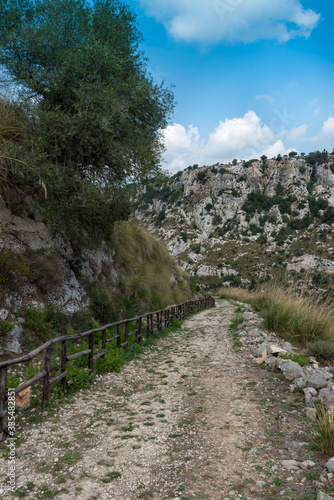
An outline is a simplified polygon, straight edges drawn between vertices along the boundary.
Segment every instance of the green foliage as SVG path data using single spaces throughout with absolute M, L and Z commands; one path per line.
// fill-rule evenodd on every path
M 300 173 L 304 174 L 306 171 L 306 167 L 302 165 L 302 166 L 299 167 L 299 169 Z
M 33 363 L 29 363 L 29 365 L 24 372 L 24 376 L 26 380 L 28 380 L 32 378 L 38 374 L 39 373 L 39 369 L 35 366 L 34 367 Z
M 308 365 L 310 361 L 310 358 L 308 357 L 304 357 L 301 353 L 297 354 L 293 353 L 295 354 L 290 353 L 283 356 L 284 359 L 289 359 L 293 361 L 298 363 L 301 367 Z
M 0 320 L 0 338 L 3 337 L 14 328 L 14 325 L 8 321 L 6 320 Z
M 91 372 L 87 367 L 81 367 L 76 363 L 72 362 L 70 366 L 68 363 L 67 368 L 68 372 L 67 379 L 69 380 L 73 379 L 73 384 L 69 385 L 68 391 L 70 394 L 80 389 L 89 387 L 92 383 L 95 378 L 96 374 L 95 372 Z
M 233 329 L 237 329 L 238 326 L 244 322 L 244 320 L 243 316 L 239 315 L 235 316 L 231 324 L 230 323 L 230 328 Z
M 205 209 L 209 212 L 212 210 L 213 206 L 213 204 L 212 203 L 208 203 L 207 205 L 206 203 Z
M 325 163 L 328 159 L 328 152 L 325 150 L 323 150 L 323 152 L 318 151 L 312 152 L 309 153 L 305 158 L 308 164 L 312 165 L 313 166 L 317 164 Z
M 188 237 L 187 233 L 184 231 L 183 230 L 180 234 L 181 239 L 185 242 L 187 241 Z
M 298 154 L 296 151 L 291 151 L 290 153 L 289 151 L 289 157 L 291 158 L 293 158 L 299 155 Z
M 25 321 L 23 326 L 31 331 L 35 334 L 39 341 L 45 342 L 53 336 L 52 329 L 52 321 L 48 321 L 47 316 L 47 311 L 41 310 L 31 308 L 25 311 Z
M 207 172 L 205 171 L 200 171 L 202 172 L 198 172 L 197 177 L 197 178 L 199 182 L 204 184 L 207 180 Z
M 7 288 L 14 289 L 20 286 L 29 275 L 30 271 L 28 266 L 26 263 L 24 258 L 10 249 L 3 249 L 0 253 L 0 286 L 5 289 Z
M 177 265 L 175 260 L 170 255 L 166 247 L 142 228 L 129 221 L 117 223 L 110 238 L 110 244 L 115 251 L 114 264 L 119 278 L 116 284 L 97 281 L 93 286 L 91 292 L 91 306 L 95 318 L 104 323 L 122 318 L 135 316 L 140 312 L 159 309 L 173 303 L 178 303 L 191 297 L 187 276 Z M 181 236 L 185 239 L 187 234 L 183 232 Z
M 173 97 L 169 90 L 154 84 L 152 79 L 146 72 L 146 63 L 138 47 L 143 38 L 137 30 L 135 18 L 126 5 L 108 0 L 86 2 L 79 0 L 24 1 L 4 0 L 2 7 L 2 22 L 0 28 L 0 61 L 6 68 L 13 81 L 25 88 L 28 96 L 33 95 L 34 99 L 30 100 L 32 123 L 36 131 L 35 146 L 51 163 L 62 165 L 70 172 L 90 180 L 97 177 L 113 185 L 131 175 L 146 175 L 157 167 L 161 147 L 159 141 L 159 130 L 164 127 L 173 105 Z
M 116 349 L 108 346 L 106 355 L 96 361 L 95 368 L 95 372 L 100 373 L 113 371 L 120 372 L 122 367 L 124 363 L 124 355 L 123 350 Z
M 328 456 L 332 458 L 334 451 L 334 424 L 333 415 L 329 415 L 324 405 L 321 400 L 316 400 L 315 405 L 317 413 L 317 417 L 312 423 L 314 435 L 313 438 L 316 445 L 320 450 Z
M 277 195 L 272 197 L 270 197 L 258 192 L 253 193 L 249 193 L 245 202 L 242 207 L 242 210 L 251 215 L 254 215 L 256 211 L 261 212 L 268 212 L 273 206 L 278 205 L 281 213 L 291 214 L 291 205 L 290 200 Z
M 212 221 L 213 225 L 218 225 L 222 223 L 222 217 L 220 215 L 216 215 L 214 216 Z
M 16 388 L 20 385 L 21 381 L 20 377 L 18 376 L 13 375 L 10 373 L 8 373 L 7 378 L 7 383 L 6 385 L 7 389 L 11 389 Z
M 319 217 L 320 215 L 320 210 L 326 210 L 328 207 L 328 201 L 324 199 L 320 198 L 316 198 L 312 196 L 309 196 L 308 199 L 310 214 L 314 217 Z

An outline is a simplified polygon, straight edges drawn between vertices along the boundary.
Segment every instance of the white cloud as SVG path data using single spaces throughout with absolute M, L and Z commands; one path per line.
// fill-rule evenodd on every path
M 287 132 L 287 140 L 291 142 L 293 142 L 301 139 L 304 138 L 308 128 L 309 128 L 309 126 L 305 124 L 304 124 L 300 126 L 292 129 L 288 134 Z
M 310 9 L 304 9 L 301 0 L 240 0 L 139 0 L 142 6 L 146 9 L 146 13 L 164 24 L 166 28 L 174 38 L 191 42 L 198 41 L 205 43 L 216 43 L 220 41 L 235 42 L 252 42 L 262 39 L 274 39 L 284 42 L 297 37 L 302 36 L 307 38 L 320 20 L 320 14 Z
M 321 130 L 319 134 L 315 139 L 316 139 L 322 143 L 323 145 L 331 150 L 334 148 L 334 117 L 330 117 L 324 122 Z
M 272 103 L 275 102 L 275 98 L 271 96 L 266 94 L 267 95 L 259 95 L 254 98 L 257 100 L 264 100 L 268 102 L 268 103 Z
M 243 117 L 230 119 L 227 118 L 219 123 L 206 142 L 201 139 L 197 127 L 190 126 L 187 131 L 182 125 L 175 123 L 164 130 L 165 145 L 166 149 L 165 158 L 168 170 L 175 172 L 195 163 L 201 165 L 210 165 L 220 162 L 229 162 L 235 158 L 242 159 L 258 158 L 264 154 L 270 158 L 279 154 L 285 154 L 289 151 L 268 126 L 264 124 L 254 111 L 248 111 Z

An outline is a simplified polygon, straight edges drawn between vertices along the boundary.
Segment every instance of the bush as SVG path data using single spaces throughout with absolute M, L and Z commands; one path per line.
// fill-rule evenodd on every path
M 0 337 L 3 337 L 14 328 L 14 325 L 8 321 L 6 320 L 0 320 Z
M 309 357 L 305 357 L 301 354 L 295 354 L 289 353 L 291 354 L 284 355 L 283 358 L 285 359 L 289 359 L 293 361 L 298 363 L 301 367 L 308 365 L 310 361 L 310 359 Z
M 199 172 L 198 171 L 197 178 L 199 182 L 204 184 L 207 180 L 207 172 L 205 171 L 201 171 L 203 172 Z
M 317 413 L 317 417 L 312 423 L 313 430 L 314 434 L 313 438 L 318 448 L 329 457 L 332 457 L 334 452 L 334 419 L 333 415 L 329 415 L 325 407 L 321 401 L 317 400 L 315 404 L 316 409 Z
M 312 356 L 321 361 L 329 362 L 330 364 L 334 364 L 334 341 L 320 340 L 313 343 L 307 344 L 307 353 Z

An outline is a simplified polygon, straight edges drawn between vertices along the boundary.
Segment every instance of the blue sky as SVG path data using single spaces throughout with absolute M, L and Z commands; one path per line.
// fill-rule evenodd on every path
M 334 97 L 333 32 L 334 4 L 328 0 L 223 0 L 124 0 L 137 16 L 138 26 L 145 39 L 141 47 L 149 59 L 149 69 L 158 84 L 164 79 L 166 86 L 175 85 L 173 91 L 177 102 L 173 118 L 164 133 L 166 150 L 165 167 L 173 173 L 193 164 L 206 165 L 238 159 L 255 158 L 265 154 L 269 157 L 295 150 L 306 153 L 318 149 L 334 149 Z

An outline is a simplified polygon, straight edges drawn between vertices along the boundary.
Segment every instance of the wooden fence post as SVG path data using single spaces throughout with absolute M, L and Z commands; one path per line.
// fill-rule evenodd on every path
M 7 377 L 7 367 L 2 367 L 0 370 L 0 442 L 3 438 L 4 430 L 4 418 L 7 412 L 6 413 L 5 402 L 6 393 Z
M 50 382 L 50 369 L 51 361 L 52 349 L 52 345 L 47 348 L 45 356 L 44 366 L 44 370 L 46 373 L 44 377 L 43 386 L 43 388 L 42 409 L 45 409 L 48 405 L 49 394 Z
M 142 317 L 139 317 L 137 321 L 137 342 L 141 343 L 142 339 Z
M 62 348 L 61 367 L 61 373 L 64 373 L 66 370 L 66 365 L 67 347 L 67 343 L 65 339 L 63 342 L 62 340 Z M 66 375 L 61 381 L 62 388 L 62 392 L 64 396 L 67 394 L 67 384 Z
M 93 370 L 94 362 L 93 358 L 94 354 L 93 352 L 94 350 L 94 333 L 90 333 L 92 334 L 89 334 L 89 341 L 88 341 L 90 352 L 88 356 L 88 366 L 89 370 Z
M 118 325 L 117 326 L 117 348 L 120 349 L 121 347 L 121 329 L 122 325 L 120 324 Z

